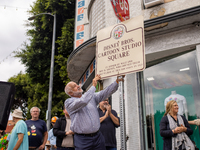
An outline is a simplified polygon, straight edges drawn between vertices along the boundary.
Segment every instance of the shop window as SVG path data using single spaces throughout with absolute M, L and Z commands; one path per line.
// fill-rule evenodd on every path
M 175 0 L 143 0 L 144 4 L 144 5 L 146 9 L 152 7 L 163 4 L 163 3 L 167 3 Z
M 196 56 L 196 51 L 193 51 L 177 57 L 166 61 L 145 69 L 144 74 L 145 96 L 146 116 L 147 124 L 148 146 L 149 149 L 158 150 L 163 150 L 163 140 L 159 132 L 159 123 L 165 112 L 165 106 L 168 101 L 172 100 L 176 100 L 179 106 L 179 113 L 185 116 L 189 120 L 193 120 L 200 117 L 200 93 L 199 74 Z M 198 148 L 200 148 L 200 142 L 199 127 L 194 125 L 190 125 L 193 130 L 193 135 L 190 136 L 192 140 L 196 143 Z
M 164 2 L 164 0 L 144 0 L 144 4 L 145 8 L 147 8 L 152 7 L 157 5 L 165 3 Z

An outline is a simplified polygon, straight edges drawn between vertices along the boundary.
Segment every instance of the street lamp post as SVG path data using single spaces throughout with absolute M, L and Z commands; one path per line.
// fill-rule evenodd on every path
M 47 122 L 47 128 L 49 132 L 50 128 L 50 124 L 51 116 L 52 103 L 52 99 L 53 85 L 53 81 L 54 65 L 54 58 L 55 48 L 55 44 L 56 28 L 56 14 L 52 15 L 51 13 L 42 13 L 38 14 L 29 18 L 28 19 L 28 20 L 32 20 L 35 19 L 36 16 L 43 15 L 43 14 L 53 16 L 54 18 L 53 33 L 52 42 L 52 46 L 51 61 L 50 75 L 49 84 L 49 88 L 48 103 L 48 108 L 46 116 Z

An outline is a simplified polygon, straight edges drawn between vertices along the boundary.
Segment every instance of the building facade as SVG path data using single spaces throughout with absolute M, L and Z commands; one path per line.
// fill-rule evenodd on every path
M 7 126 L 5 132 L 6 133 L 11 133 L 12 130 L 15 125 L 15 122 L 12 120 L 8 120 Z
M 161 150 L 163 145 L 162 138 L 159 133 L 159 123 L 165 111 L 165 106 L 167 102 L 173 99 L 179 104 L 179 114 L 185 115 L 188 120 L 192 120 L 200 117 L 200 91 L 199 73 L 200 61 L 200 0 L 195 0 L 114 0 L 115 2 L 120 3 L 123 8 L 127 7 L 123 4 L 128 1 L 130 18 L 142 15 L 144 16 L 145 45 L 146 65 L 146 69 L 141 72 L 129 74 L 126 75 L 124 85 L 125 113 L 125 119 L 126 135 L 129 137 L 126 143 L 128 150 Z M 77 0 L 76 12 L 75 31 L 74 50 L 68 58 L 67 69 L 69 78 L 81 85 L 84 91 L 87 91 L 90 86 L 95 75 L 96 34 L 100 29 L 120 23 L 115 14 L 110 0 Z M 112 106 L 120 115 L 119 100 L 119 93 L 117 92 L 111 96 Z M 194 132 L 191 137 L 196 143 L 200 149 L 200 142 L 199 127 L 195 126 L 191 126 Z M 106 87 L 116 79 L 116 76 L 102 81 L 102 88 Z M 121 149 L 120 129 L 117 129 L 117 148 Z

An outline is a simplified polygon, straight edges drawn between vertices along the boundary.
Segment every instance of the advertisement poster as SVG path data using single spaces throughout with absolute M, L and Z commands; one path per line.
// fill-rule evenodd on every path
M 114 76 L 122 75 L 130 73 L 142 71 L 144 70 L 146 65 L 145 57 L 145 53 L 144 30 L 144 25 L 143 16 L 139 16 L 125 21 L 113 26 L 108 27 L 98 31 L 97 35 L 96 58 L 96 74 L 97 74 L 101 75 L 102 79 L 108 78 Z
M 111 3 L 113 7 L 113 9 L 117 18 L 122 22 L 129 19 L 130 18 L 129 13 L 129 5 L 128 0 L 111 0 Z
M 76 3 L 76 14 L 75 29 L 75 41 L 74 48 L 76 48 L 84 42 L 84 31 L 85 33 L 84 28 L 84 14 L 85 0 L 77 0 Z

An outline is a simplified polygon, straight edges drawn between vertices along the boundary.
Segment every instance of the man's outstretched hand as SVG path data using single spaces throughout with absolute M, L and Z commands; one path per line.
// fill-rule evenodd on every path
M 98 79 L 99 80 L 101 80 L 101 76 L 97 74 L 93 80 L 93 86 L 95 86 L 96 87 Z M 116 82 L 119 83 L 119 81 L 124 81 L 124 79 L 125 75 L 121 75 L 123 76 L 117 76 Z
M 96 87 L 97 83 L 97 81 L 101 79 L 101 76 L 97 74 L 93 80 L 93 86 Z
M 117 76 L 116 82 L 119 84 L 119 81 L 124 81 L 124 79 L 125 75 L 121 75 L 123 76 Z

